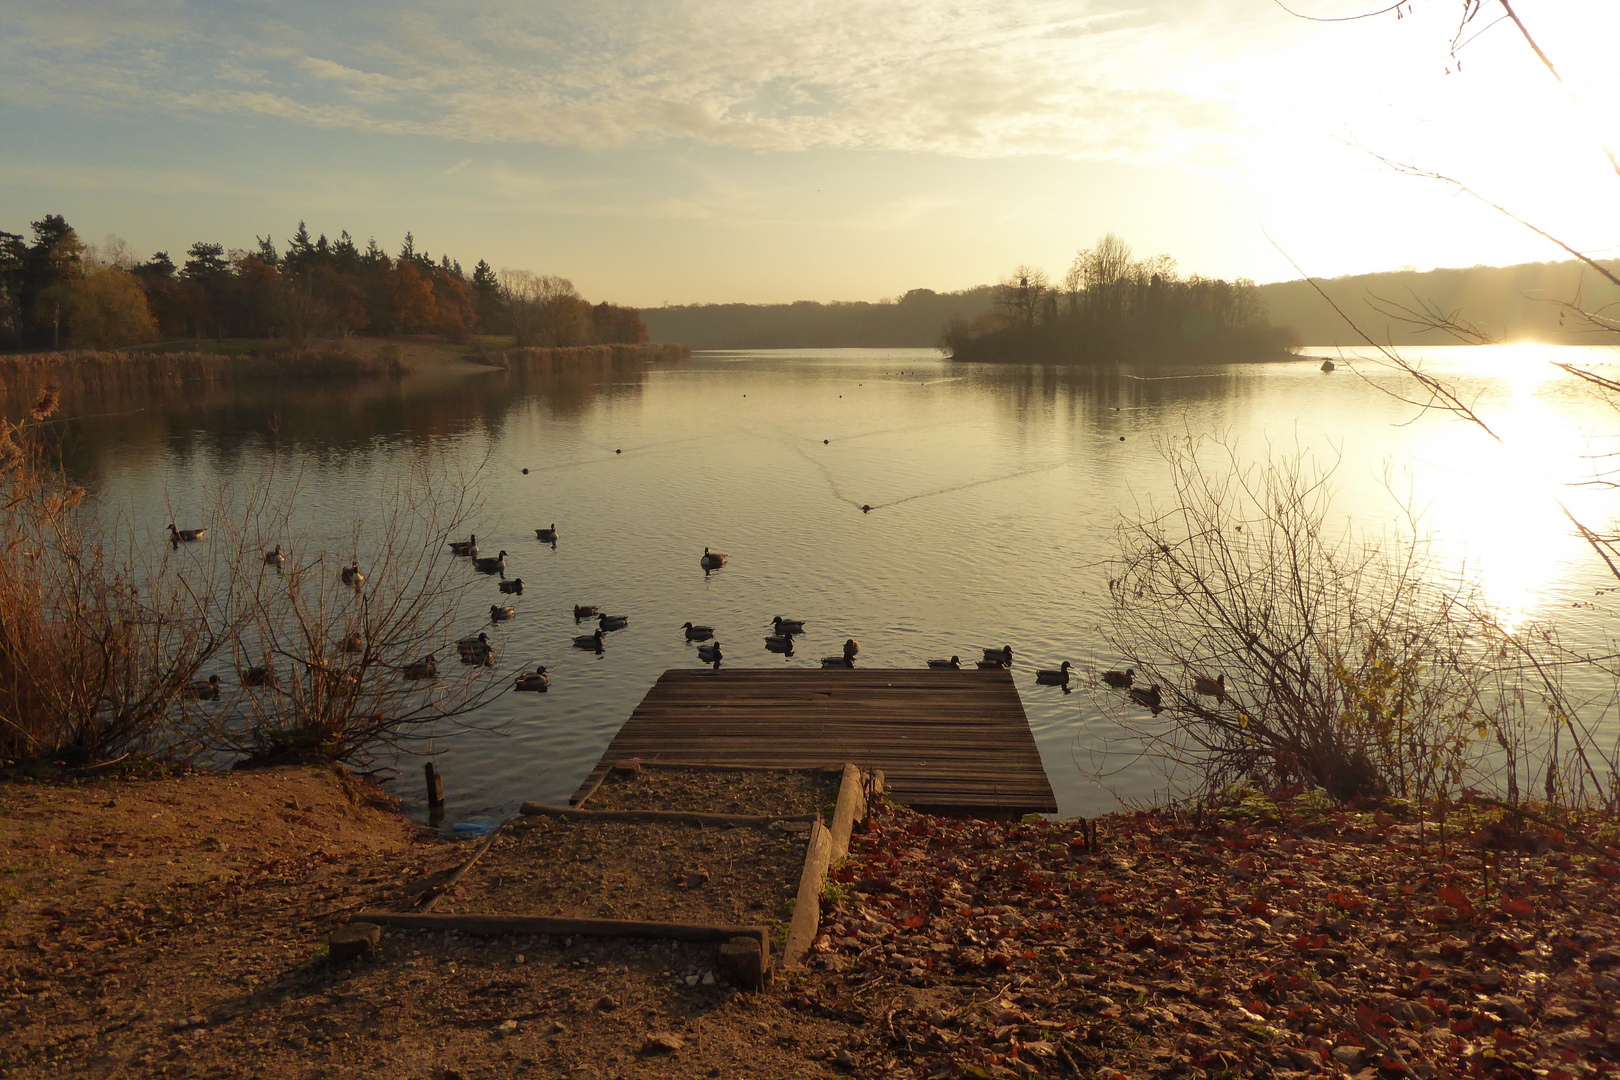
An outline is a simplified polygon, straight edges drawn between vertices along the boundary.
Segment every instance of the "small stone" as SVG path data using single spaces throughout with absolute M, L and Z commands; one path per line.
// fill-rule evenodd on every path
M 524 954 L 517 954 L 514 959 L 515 963 L 519 965 L 525 964 L 526 958 Z
M 503 1037 L 516 1034 L 520 1028 L 517 1020 L 513 1019 L 507 1019 L 500 1024 L 495 1030 L 496 1037 Z
M 619 1002 L 612 995 L 604 995 L 595 1002 L 595 1008 L 600 1011 L 612 1011 L 618 1008 Z
M 770 1031 L 769 1025 L 761 1020 L 752 1024 L 752 1029 L 756 1035 L 763 1036 L 768 1036 Z
M 834 1061 L 836 1065 L 842 1068 L 853 1070 L 857 1065 L 857 1060 L 846 1050 L 841 1048 L 834 1054 Z
M 567 1033 L 569 1029 L 560 1022 L 554 1021 L 549 1026 L 547 1030 L 548 1036 L 559 1036 Z
M 1364 1052 L 1361 1047 L 1350 1045 L 1336 1046 L 1332 1051 L 1333 1058 L 1346 1068 L 1353 1069 L 1358 1069 L 1363 1060 Z
M 699 980 L 699 976 L 695 974 L 685 976 L 685 982 L 688 987 L 697 987 Z
M 704 869 L 684 871 L 679 880 L 680 888 L 690 889 L 700 887 L 710 881 L 710 873 Z
M 206 1025 L 206 1019 L 203 1015 L 197 1014 L 188 1018 L 187 1023 L 192 1027 L 202 1027 Z
M 1620 965 L 1620 949 L 1606 948 L 1592 953 L 1588 960 L 1589 968 L 1600 969 Z
M 685 1040 L 681 1034 L 674 1032 L 655 1032 L 649 1034 L 646 1038 L 641 1049 L 641 1054 L 672 1054 L 684 1048 Z
M 367 956 L 373 953 L 380 941 L 381 927 L 377 924 L 362 922 L 355 922 L 333 931 L 328 940 L 330 959 L 338 961 Z
M 700 982 L 702 986 L 711 986 L 715 984 L 716 980 L 713 971 L 703 973 Z

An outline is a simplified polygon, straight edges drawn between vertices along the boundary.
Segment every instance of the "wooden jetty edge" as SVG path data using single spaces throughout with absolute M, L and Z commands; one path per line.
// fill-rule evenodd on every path
M 577 804 L 590 794 L 613 764 L 637 759 L 650 765 L 800 769 L 853 764 L 885 774 L 888 797 L 921 811 L 948 815 L 985 814 L 1001 816 L 1056 812 L 1057 804 L 1009 670 L 936 671 L 913 669 L 784 669 L 669 669 L 659 678 L 608 746 L 599 763 L 569 801 Z

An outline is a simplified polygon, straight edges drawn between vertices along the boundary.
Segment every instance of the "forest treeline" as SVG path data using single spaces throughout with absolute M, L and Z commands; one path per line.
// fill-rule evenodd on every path
M 139 261 L 116 239 L 100 247 L 85 244 L 60 214 L 31 222 L 31 237 L 0 231 L 0 349 L 110 348 L 177 338 L 274 338 L 301 346 L 312 340 L 352 335 L 437 334 L 458 342 L 476 333 L 511 335 L 523 347 L 643 343 L 648 331 L 634 308 L 585 301 L 567 278 L 509 269 L 497 271 L 481 259 L 467 276 L 459 261 L 418 250 L 409 232 L 398 255 L 388 256 L 373 239 L 362 249 L 345 230 L 336 241 L 311 236 L 303 221 L 284 250 L 268 236 L 259 239 L 255 250 L 226 250 L 220 243 L 193 242 L 178 265 L 165 250 Z
M 988 285 L 958 292 L 937 292 L 919 287 L 894 300 L 823 303 L 806 300 L 788 304 L 746 304 L 742 303 L 671 305 L 639 311 L 655 341 L 681 342 L 697 349 L 932 346 L 938 342 L 942 328 L 954 320 L 973 320 L 993 305 L 995 288 Z
M 1079 364 L 1169 361 L 1236 361 L 1283 355 L 1299 341 L 1291 329 L 1271 326 L 1253 282 L 1180 276 L 1168 255 L 1138 261 L 1123 240 L 1109 233 L 1093 248 L 1079 251 L 1061 282 L 1053 283 L 1042 269 L 1021 266 L 997 286 L 992 307 L 972 321 L 955 321 L 945 328 L 939 343 L 954 359 L 984 362 L 1021 362 Z

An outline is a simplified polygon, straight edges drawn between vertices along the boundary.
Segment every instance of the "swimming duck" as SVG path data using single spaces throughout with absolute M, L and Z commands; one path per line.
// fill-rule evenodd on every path
M 203 539 L 207 529 L 177 530 L 175 525 L 172 521 L 168 527 L 170 534 L 171 543 L 176 544 L 184 542 L 195 542 Z
M 406 679 L 418 680 L 433 679 L 437 677 L 436 656 L 430 653 L 419 660 L 406 664 L 401 671 Z
M 607 631 L 614 631 L 625 628 L 628 624 L 628 615 L 611 615 L 603 614 L 598 616 L 600 629 Z
M 595 617 L 599 614 L 599 610 L 598 606 L 592 605 L 575 605 L 573 609 L 574 615 L 576 622 L 585 618 Z
M 927 668 L 935 670 L 960 670 L 961 666 L 961 662 L 959 656 L 954 655 L 947 659 L 932 659 L 927 662 Z
M 508 605 L 491 605 L 490 612 L 490 617 L 492 622 L 498 622 L 512 619 L 515 615 L 515 607 Z
M 603 651 L 603 645 L 604 631 L 600 627 L 590 635 L 577 636 L 572 639 L 573 647 L 599 652 Z
M 358 589 L 363 585 L 365 579 L 363 574 L 360 570 L 357 561 L 341 570 L 341 579 L 343 583 Z
M 804 620 L 797 620 L 787 619 L 781 616 L 777 616 L 772 619 L 777 635 L 803 635 L 805 624 Z
M 481 632 L 475 637 L 462 638 L 457 644 L 458 651 L 460 658 L 463 663 L 475 665 L 486 665 L 493 662 L 493 651 L 486 632 Z
M 364 638 L 361 633 L 357 631 L 350 634 L 343 638 L 339 644 L 340 651 L 346 653 L 361 653 L 364 648 Z
M 272 550 L 264 553 L 264 563 L 275 566 L 279 568 L 285 562 L 286 556 L 281 550 L 281 546 L 278 542 Z
M 696 625 L 690 622 L 685 622 L 682 627 L 687 641 L 704 641 L 714 637 L 714 630 L 712 626 Z
M 504 594 L 512 594 L 521 595 L 523 590 L 523 582 L 521 578 L 517 578 L 510 581 L 501 581 L 498 587 L 500 592 Z
M 841 668 L 852 669 L 855 665 L 855 657 L 860 647 L 858 642 L 853 639 L 847 639 L 841 656 L 822 658 L 822 668 Z
M 1210 679 L 1206 676 L 1196 676 L 1194 680 L 1194 690 L 1198 694 L 1215 698 L 1219 701 L 1224 702 L 1226 695 L 1224 673 L 1220 673 L 1216 679 Z
M 719 642 L 710 645 L 700 645 L 697 650 L 699 659 L 703 662 L 712 664 L 717 670 L 723 658 L 723 654 Z
M 548 669 L 544 666 L 538 666 L 533 673 L 520 674 L 516 679 L 514 689 L 520 691 L 547 692 L 549 685 L 549 676 Z
M 1113 688 L 1129 689 L 1134 681 L 1134 669 L 1129 668 L 1124 671 L 1111 670 L 1103 672 L 1101 678 L 1104 683 Z
M 448 546 L 455 556 L 477 556 L 478 547 L 475 534 L 470 534 L 466 541 L 448 541 Z
M 217 700 L 221 695 L 220 680 L 218 675 L 210 675 L 206 681 L 199 680 L 190 682 L 187 686 L 182 689 L 182 696 L 193 699 L 208 700 Z
M 543 542 L 555 544 L 558 538 L 557 530 L 554 523 L 548 528 L 536 528 L 537 539 Z
M 992 668 L 997 667 L 1010 668 L 1013 656 L 1013 651 L 1010 644 L 999 649 L 983 648 L 983 660 L 977 665 L 981 668 Z
M 1133 688 L 1128 692 L 1131 699 L 1148 708 L 1156 716 L 1162 709 L 1162 696 L 1158 685 L 1154 684 L 1147 689 Z
M 278 680 L 274 668 L 267 663 L 266 665 L 250 667 L 240 673 L 240 678 L 242 685 L 251 687 L 264 686 L 274 686 L 278 684 Z
M 791 653 L 794 645 L 793 637 L 789 634 L 766 635 L 765 640 L 766 649 L 773 652 Z
M 1070 678 L 1071 662 L 1063 661 L 1058 670 L 1038 670 L 1036 674 L 1036 682 L 1040 685 L 1052 685 L 1067 686 Z
M 714 553 L 707 546 L 699 563 L 706 572 L 721 568 L 726 564 L 728 556 L 721 553 Z
M 474 565 L 478 571 L 486 573 L 498 573 L 504 576 L 506 551 L 501 550 L 498 556 L 477 558 Z

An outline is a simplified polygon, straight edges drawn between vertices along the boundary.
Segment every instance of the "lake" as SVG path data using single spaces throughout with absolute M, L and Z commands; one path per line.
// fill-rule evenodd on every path
M 1612 351 L 1519 347 L 1403 351 L 1454 381 L 1501 438 L 1399 400 L 1417 389 L 1406 377 L 1376 368 L 1321 373 L 1318 360 L 1102 374 L 1042 367 L 956 365 L 931 350 L 829 350 L 699 353 L 690 362 L 528 376 L 495 372 L 444 382 L 281 386 L 113 412 L 79 422 L 72 463 L 106 505 L 190 527 L 217 491 L 261 470 L 272 451 L 299 472 L 298 518 L 343 532 L 355 509 L 425 447 L 472 466 L 486 458 L 475 530 L 486 553 L 507 549 L 510 576 L 525 580 L 516 619 L 493 630 L 505 668 L 546 663 L 553 673 L 548 695 L 505 693 L 478 717 L 501 734 L 442 731 L 435 743 L 451 816 L 512 813 L 523 799 L 564 802 L 662 670 L 698 663 L 680 628 L 685 621 L 715 625 L 731 666 L 814 665 L 855 637 L 863 666 L 921 666 L 927 659 L 1012 644 L 1015 679 L 1063 815 L 1094 813 L 1155 796 L 1164 782 L 1156 764 L 1138 759 L 1090 694 L 1034 685 L 1034 669 L 1070 660 L 1083 676 L 1113 665 L 1098 632 L 1115 524 L 1169 490 L 1159 440 L 1222 432 L 1253 458 L 1298 447 L 1337 465 L 1335 511 L 1375 534 L 1400 516 L 1385 479 L 1422 507 L 1447 570 L 1475 574 L 1508 621 L 1554 620 L 1567 642 L 1606 646 L 1614 581 L 1562 517 L 1557 498 L 1589 522 L 1615 520 L 1613 491 L 1567 484 L 1592 473 L 1591 451 L 1612 451 L 1618 418 L 1548 360 L 1613 365 Z M 600 656 L 569 648 L 575 602 L 630 616 Z M 763 639 L 777 613 L 808 622 L 793 658 L 766 653 Z M 466 634 L 483 629 L 496 584 L 487 578 L 467 598 Z M 396 791 L 422 816 L 420 763 L 400 759 Z M 698 559 L 706 545 L 731 557 L 724 570 L 705 576 Z M 557 523 L 557 546 L 537 542 L 534 529 Z

